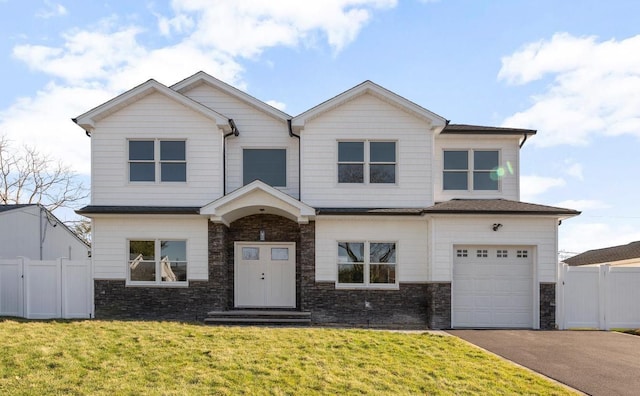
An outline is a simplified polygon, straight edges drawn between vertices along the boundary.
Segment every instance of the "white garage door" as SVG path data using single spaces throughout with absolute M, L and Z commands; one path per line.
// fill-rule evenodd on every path
M 452 327 L 495 328 L 533 328 L 533 253 L 531 247 L 454 246 L 452 294 Z

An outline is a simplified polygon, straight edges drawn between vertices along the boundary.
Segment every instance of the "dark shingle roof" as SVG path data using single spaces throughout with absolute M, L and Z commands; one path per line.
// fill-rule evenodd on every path
M 316 208 L 316 214 L 319 215 L 417 215 L 421 215 L 424 209 L 422 208 Z
M 18 209 L 24 207 L 33 206 L 37 204 L 9 204 L 7 205 L 0 205 L 0 212 L 3 212 L 11 210 Z
M 509 200 L 503 199 L 454 199 L 452 200 L 438 203 L 424 210 L 423 213 L 440 214 L 513 214 L 536 215 L 569 215 L 573 216 L 581 212 L 570 209 L 549 206 Z
M 183 207 L 161 206 L 103 206 L 89 205 L 78 210 L 75 212 L 82 215 L 87 214 L 176 214 L 180 215 L 199 214 L 200 207 Z
M 534 135 L 538 132 L 534 129 L 508 128 L 479 125 L 457 124 L 448 124 L 441 133 L 450 134 L 468 135 L 470 134 L 481 135 Z
M 640 241 L 636 241 L 628 244 L 599 249 L 590 250 L 583 253 L 564 260 L 563 261 L 570 266 L 577 266 L 591 264 L 595 264 L 612 262 L 637 258 L 640 258 Z

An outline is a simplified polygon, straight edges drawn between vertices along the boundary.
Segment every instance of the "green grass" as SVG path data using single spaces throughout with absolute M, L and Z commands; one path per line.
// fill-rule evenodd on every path
M 5 395 L 95 395 L 182 395 L 187 394 L 254 395 L 357 394 L 398 395 L 433 394 L 505 394 L 551 394 L 556 395 L 571 394 L 568 390 L 471 346 L 457 338 L 420 333 L 312 328 L 217 327 L 173 322 L 45 321 L 27 321 L 15 319 L 0 320 L 0 394 Z

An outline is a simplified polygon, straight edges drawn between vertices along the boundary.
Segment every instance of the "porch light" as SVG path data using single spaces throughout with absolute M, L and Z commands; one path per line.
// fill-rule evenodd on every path
M 500 223 L 494 223 L 492 226 L 492 230 L 495 231 L 499 231 L 497 230 L 503 226 L 501 223 Z
M 266 235 L 265 230 L 261 229 L 259 232 L 259 240 L 261 241 L 265 241 L 265 239 Z

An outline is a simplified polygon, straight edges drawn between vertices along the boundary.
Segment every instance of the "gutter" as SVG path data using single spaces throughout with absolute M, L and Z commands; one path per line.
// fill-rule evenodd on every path
M 519 148 L 521 149 L 527 140 L 529 135 L 525 133 L 524 136 L 524 138 L 522 142 L 520 143 Z
M 227 195 L 226 194 L 226 182 L 227 178 L 226 169 L 226 138 L 232 135 L 236 137 L 239 136 L 239 131 L 233 119 L 229 118 L 228 123 L 232 131 L 228 133 L 223 136 L 223 145 L 222 149 L 223 149 L 222 153 L 223 165 L 222 169 L 223 171 L 223 196 Z
M 91 133 L 90 131 L 85 129 L 85 133 L 87 137 L 91 138 Z M 73 118 L 71 119 L 74 123 L 78 124 L 77 118 Z
M 288 130 L 290 138 L 291 137 L 298 138 L 298 191 L 299 195 L 298 200 L 302 202 L 301 199 L 301 170 L 302 172 L 301 163 L 301 140 L 300 135 L 297 135 L 293 133 L 292 124 L 292 119 L 287 119 Z

